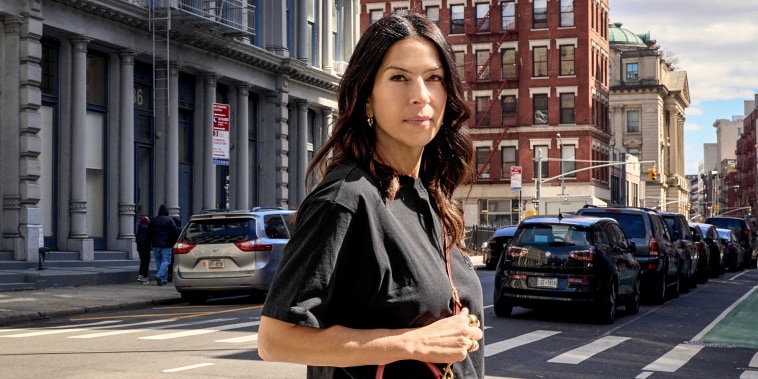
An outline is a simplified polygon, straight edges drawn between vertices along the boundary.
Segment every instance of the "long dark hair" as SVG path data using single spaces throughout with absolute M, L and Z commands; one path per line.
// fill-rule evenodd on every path
M 375 130 L 367 124 L 366 104 L 374 85 L 374 79 L 385 54 L 395 42 L 409 37 L 425 39 L 436 46 L 444 71 L 447 100 L 441 128 L 437 135 L 424 149 L 419 175 L 431 194 L 431 200 L 453 242 L 463 248 L 464 226 L 461 204 L 454 202 L 452 196 L 455 189 L 469 175 L 473 150 L 465 122 L 470 116 L 470 111 L 464 99 L 461 83 L 455 67 L 455 59 L 448 41 L 436 25 L 421 15 L 413 14 L 402 16 L 392 14 L 373 23 L 363 34 L 353 52 L 338 89 L 338 113 L 331 136 L 316 154 L 308 167 L 307 177 L 309 190 L 321 178 L 338 165 L 348 161 L 356 161 L 367 169 L 381 187 L 388 199 L 392 200 L 398 187 L 398 173 L 391 168 L 375 161 L 372 157 L 375 147 Z

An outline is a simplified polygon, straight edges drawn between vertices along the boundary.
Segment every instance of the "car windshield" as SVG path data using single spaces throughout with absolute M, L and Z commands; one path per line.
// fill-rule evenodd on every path
M 740 232 L 742 228 L 742 220 L 738 219 L 720 218 L 707 219 L 707 223 L 714 225 L 719 228 L 729 229 L 735 231 Z
M 556 225 L 534 224 L 532 225 L 523 225 L 514 243 L 520 245 L 538 245 L 542 244 L 561 245 L 588 245 L 586 228 L 570 225 Z
M 722 229 L 723 230 L 718 230 L 719 237 L 728 241 L 731 241 L 731 231 Z
M 619 223 L 627 238 L 645 238 L 646 234 L 644 221 L 641 215 L 635 214 L 631 214 L 604 212 L 600 212 L 596 213 L 592 212 L 581 213 L 586 216 L 606 217 L 615 219 Z
M 191 221 L 187 227 L 180 241 L 193 244 L 206 244 L 235 243 L 245 241 L 255 237 L 253 225 L 254 219 L 210 219 L 208 220 L 199 220 Z

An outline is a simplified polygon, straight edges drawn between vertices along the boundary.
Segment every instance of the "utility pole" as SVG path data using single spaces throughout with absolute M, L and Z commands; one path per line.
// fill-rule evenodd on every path
M 541 189 L 542 179 L 541 177 L 542 173 L 541 164 L 542 158 L 540 149 L 537 149 L 537 159 L 536 157 L 537 165 L 537 177 L 535 181 L 535 197 L 533 200 L 537 214 L 539 214 L 539 209 L 541 194 Z

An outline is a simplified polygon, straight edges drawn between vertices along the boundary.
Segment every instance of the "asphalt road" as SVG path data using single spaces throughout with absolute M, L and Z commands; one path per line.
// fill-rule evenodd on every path
M 758 378 L 758 332 L 753 321 L 758 315 L 758 269 L 729 273 L 659 306 L 643 305 L 637 315 L 626 315 L 621 307 L 616 322 L 611 325 L 598 325 L 578 309 L 539 311 L 516 308 L 511 318 L 497 318 L 490 306 L 494 271 L 479 271 L 485 293 L 486 378 Z M 45 377 L 68 378 L 304 378 L 304 366 L 260 361 L 255 349 L 261 304 L 250 304 L 245 297 L 211 301 L 206 306 L 160 305 L 144 309 L 94 313 L 0 329 L 0 365 L 6 378 L 36 378 Z

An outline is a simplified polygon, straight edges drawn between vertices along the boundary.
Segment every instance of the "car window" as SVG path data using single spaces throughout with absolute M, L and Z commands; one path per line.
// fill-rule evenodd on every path
M 654 230 L 658 230 L 662 235 L 663 233 L 663 237 L 669 240 L 672 240 L 671 235 L 668 231 L 668 228 L 662 220 L 662 217 L 655 215 L 651 215 L 650 219 Z
M 596 229 L 594 233 L 595 235 L 595 240 L 597 244 L 601 244 L 610 245 L 610 241 L 608 239 L 607 235 L 600 229 Z
M 607 217 L 615 219 L 620 224 L 627 238 L 646 238 L 646 230 L 644 221 L 642 215 L 638 214 L 622 213 L 599 213 L 587 212 L 582 215 L 601 217 Z
M 276 239 L 280 239 L 289 238 L 288 232 L 283 219 L 279 214 L 264 215 L 265 234 L 269 238 Z
M 206 220 L 195 220 L 190 222 L 181 238 L 181 242 L 185 242 L 193 244 L 207 244 L 234 243 L 246 241 L 256 236 L 252 226 L 254 221 L 251 219 L 210 219 Z
M 613 224 L 612 223 L 611 227 L 617 237 L 620 247 L 625 248 L 625 249 L 629 248 L 629 244 L 623 231 L 620 226 L 621 225 Z

